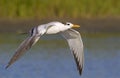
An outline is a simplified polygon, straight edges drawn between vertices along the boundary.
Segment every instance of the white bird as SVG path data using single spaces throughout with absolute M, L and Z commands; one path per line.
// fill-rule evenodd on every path
M 64 24 L 60 22 L 51 22 L 49 23 L 40 25 L 31 29 L 30 32 L 30 36 L 22 42 L 18 48 L 17 49 L 15 53 L 11 59 L 6 67 L 7 68 L 16 61 L 29 49 L 36 43 L 43 34 L 55 34 L 60 33 L 67 41 L 71 51 L 72 52 L 77 65 L 77 69 L 78 69 L 80 76 L 82 73 L 84 59 L 83 44 L 80 33 L 77 31 L 71 28 L 77 27 L 81 27 L 79 25 L 75 25 L 69 22 L 68 22 L 65 24 Z

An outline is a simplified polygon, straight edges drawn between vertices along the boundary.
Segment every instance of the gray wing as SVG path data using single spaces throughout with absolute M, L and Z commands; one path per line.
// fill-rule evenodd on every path
M 40 36 L 35 35 L 30 37 L 29 37 L 22 42 L 18 48 L 13 56 L 10 60 L 7 66 L 5 67 L 7 68 L 21 57 L 27 50 L 31 48 L 32 44 L 33 45 L 39 40 Z
M 66 39 L 69 45 L 70 49 L 72 52 L 74 56 L 77 66 L 77 68 L 81 76 L 82 73 L 84 60 L 84 56 L 83 47 L 83 43 L 81 38 L 80 33 L 75 30 L 71 29 L 68 30 L 63 32 L 62 31 L 62 36 Z

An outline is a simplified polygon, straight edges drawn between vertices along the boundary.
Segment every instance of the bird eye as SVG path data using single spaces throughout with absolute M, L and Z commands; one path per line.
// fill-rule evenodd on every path
M 68 25 L 70 25 L 70 23 L 65 24 Z

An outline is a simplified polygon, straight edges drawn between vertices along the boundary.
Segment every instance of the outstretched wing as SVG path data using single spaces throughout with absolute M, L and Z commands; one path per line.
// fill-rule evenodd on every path
M 31 48 L 31 46 L 35 44 L 38 40 L 40 37 L 39 37 L 35 35 L 35 36 L 28 37 L 28 38 L 23 41 L 20 45 L 11 59 L 6 67 L 7 68 L 21 57 L 27 50 Z
M 62 36 L 66 39 L 69 45 L 70 49 L 71 50 L 73 54 L 77 65 L 77 69 L 78 69 L 81 76 L 83 68 L 84 58 L 83 45 L 82 39 L 81 38 L 80 33 L 75 30 L 71 29 L 68 30 L 67 30 L 63 32 L 62 31 Z

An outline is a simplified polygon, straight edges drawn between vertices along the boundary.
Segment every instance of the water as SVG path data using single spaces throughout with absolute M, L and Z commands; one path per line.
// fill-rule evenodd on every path
M 120 35 L 113 34 L 111 35 L 110 33 L 106 34 L 102 33 L 103 34 L 82 34 L 83 41 L 84 43 L 85 61 L 83 73 L 81 77 L 80 76 L 77 70 L 75 62 L 71 53 L 68 46 L 67 47 L 67 43 L 62 37 L 55 35 L 51 35 L 42 37 L 40 41 L 28 51 L 26 53 L 21 59 L 16 62 L 10 67 L 6 70 L 5 67 L 10 59 L 14 53 L 15 50 L 22 41 L 23 40 L 25 39 L 26 35 L 10 34 L 1 34 L 0 39 L 0 78 L 119 78 L 120 76 L 120 60 L 119 62 L 120 56 Z

